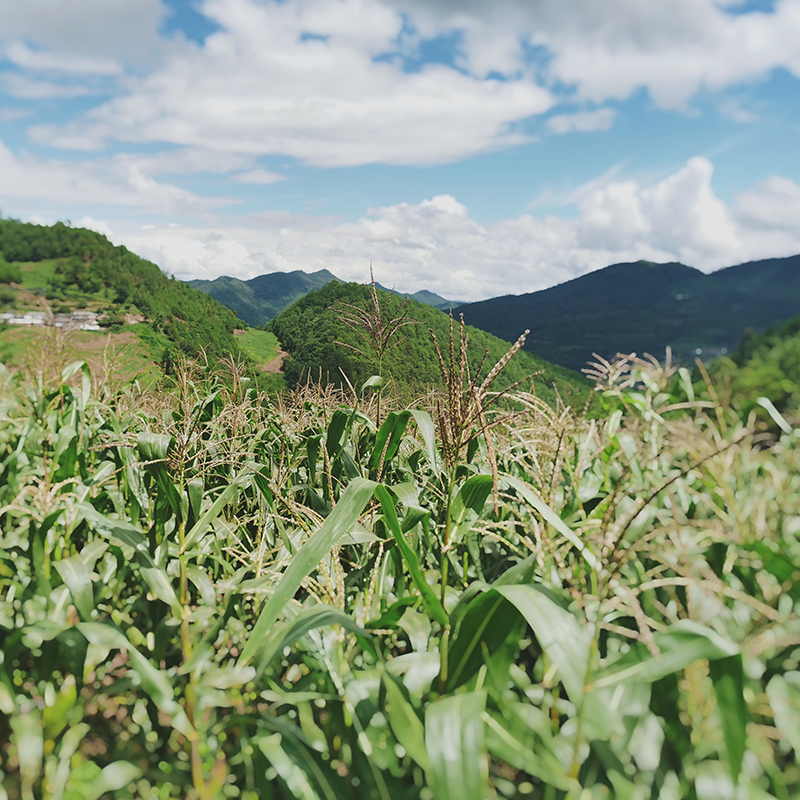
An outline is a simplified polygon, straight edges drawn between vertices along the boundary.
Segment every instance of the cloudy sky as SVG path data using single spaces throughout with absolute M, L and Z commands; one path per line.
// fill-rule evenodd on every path
M 800 253 L 800 0 L 266 0 L 26 0 L 0 3 L 0 208 L 5 216 L 51 223 L 59 219 L 96 228 L 180 278 L 249 277 L 268 271 L 327 268 L 343 279 L 365 280 L 372 259 L 378 280 L 409 292 L 425 287 L 448 297 L 467 300 L 540 289 L 621 260 L 680 261 L 707 271 L 752 259 Z

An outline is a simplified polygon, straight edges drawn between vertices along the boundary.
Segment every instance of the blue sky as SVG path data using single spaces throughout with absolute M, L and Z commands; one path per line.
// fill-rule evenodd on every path
M 47 222 L 63 219 L 97 228 L 181 278 L 232 275 L 247 278 L 265 271 L 327 268 L 344 279 L 364 280 L 372 260 L 381 283 L 468 299 L 540 289 L 620 260 L 682 261 L 707 271 L 747 260 L 800 253 L 800 0 L 606 0 L 527 0 L 225 0 L 77 0 L 70 4 L 30 0 L 0 7 L 0 209 L 8 216 Z

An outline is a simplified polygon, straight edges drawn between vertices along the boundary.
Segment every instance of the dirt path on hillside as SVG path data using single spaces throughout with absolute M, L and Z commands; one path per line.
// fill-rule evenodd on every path
M 278 373 L 282 370 L 283 359 L 289 354 L 286 351 L 278 350 L 278 355 L 271 361 L 261 366 L 261 372 Z

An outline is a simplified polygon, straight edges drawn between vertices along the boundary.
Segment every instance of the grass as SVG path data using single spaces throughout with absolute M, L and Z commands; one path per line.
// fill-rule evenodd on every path
M 236 341 L 245 354 L 251 358 L 256 364 L 261 365 L 268 364 L 279 356 L 280 347 L 276 336 L 271 332 L 250 328 L 242 334 L 236 337 Z
M 126 326 L 120 331 L 111 333 L 102 331 L 63 331 L 56 329 L 34 328 L 19 326 L 9 326 L 0 332 L 0 361 L 9 368 L 21 369 L 30 374 L 36 374 L 53 366 L 56 372 L 74 360 L 85 360 L 95 375 L 113 377 L 114 382 L 126 382 L 136 378 L 148 384 L 160 379 L 162 375 L 153 352 L 153 342 L 148 342 L 142 335 L 144 326 Z
M 50 259 L 37 262 L 22 263 L 18 264 L 22 274 L 22 286 L 27 289 L 31 290 L 46 287 L 51 281 L 55 275 L 59 261 L 54 259 Z

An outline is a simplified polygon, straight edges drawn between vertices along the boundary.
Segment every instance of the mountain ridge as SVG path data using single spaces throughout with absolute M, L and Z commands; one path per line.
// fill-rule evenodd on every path
M 247 280 L 243 280 L 229 276 L 221 276 L 212 280 L 195 279 L 186 282 L 191 286 L 209 295 L 236 313 L 248 324 L 256 326 L 264 325 L 298 299 L 332 281 L 344 283 L 326 268 L 309 273 L 302 270 L 264 273 Z M 449 310 L 459 305 L 458 301 L 448 300 L 428 290 L 423 289 L 414 293 L 393 292 L 396 296 L 407 297 L 442 310 Z M 389 292 L 393 291 L 376 283 L 377 288 Z
M 746 262 L 707 274 L 679 262 L 656 263 L 644 261 L 617 263 L 537 292 L 499 297 L 458 306 L 453 313 L 463 313 L 468 323 L 511 342 L 522 328 L 532 331 L 524 347 L 546 360 L 579 370 L 596 352 L 607 359 L 619 352 L 647 352 L 662 358 L 667 345 L 687 359 L 698 353 L 718 355 L 735 349 L 747 327 L 759 331 L 786 320 L 800 311 L 800 255 Z

